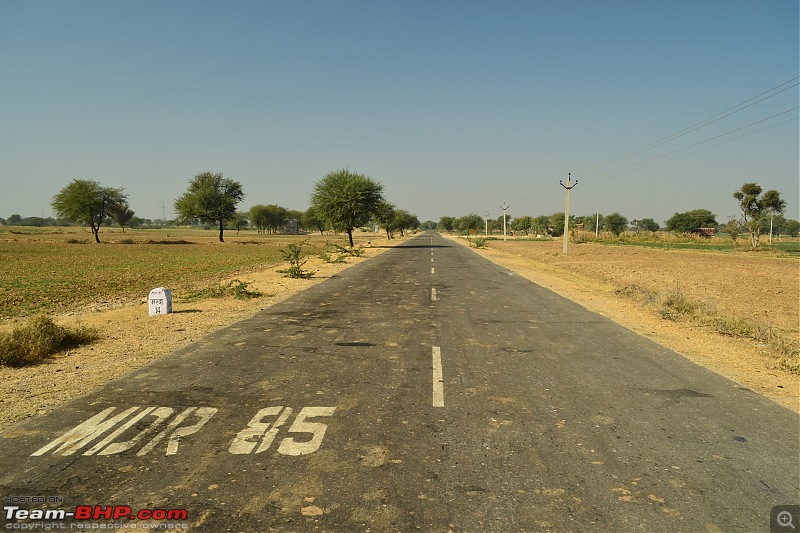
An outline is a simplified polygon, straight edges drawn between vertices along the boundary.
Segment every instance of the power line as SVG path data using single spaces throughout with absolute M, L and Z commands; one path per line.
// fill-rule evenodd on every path
M 742 130 L 785 114 L 800 109 L 799 106 L 784 111 L 771 116 L 740 127 L 719 135 L 714 136 L 709 138 L 672 151 L 667 153 L 656 156 L 646 160 L 635 163 L 616 169 L 601 172 L 600 175 L 611 173 L 617 174 L 621 171 L 631 167 L 636 166 L 681 152 L 694 147 L 720 138 Z M 599 181 L 603 181 L 603 179 L 593 180 L 593 184 Z M 604 179 L 611 179 L 609 177 Z
M 800 83 L 795 83 L 776 92 L 772 93 L 787 84 L 798 81 L 800 76 L 786 81 L 772 88 L 729 108 L 675 133 L 617 157 L 580 169 L 580 173 L 592 169 L 601 168 L 634 156 L 676 139 L 701 128 L 707 126 L 750 107 L 799 85 Z
M 594 181 L 594 183 L 617 176 L 639 171 L 659 164 L 686 156 L 736 140 L 759 132 L 779 126 L 792 121 L 798 120 L 798 115 L 789 119 L 749 132 L 743 134 L 711 145 L 703 147 L 688 153 L 679 155 L 668 159 L 640 167 L 637 166 L 645 162 L 635 163 L 621 169 L 614 171 L 614 176 L 611 176 Z M 703 141 L 694 145 L 688 146 L 681 150 L 687 149 L 707 141 L 704 141 Z M 732 131 L 717 137 L 720 137 L 734 132 Z M 670 154 L 666 154 L 658 157 L 664 157 Z M 620 171 L 627 168 L 628 170 Z M 629 168 L 631 167 L 638 167 L 636 168 Z M 708 139 L 709 141 L 714 139 Z

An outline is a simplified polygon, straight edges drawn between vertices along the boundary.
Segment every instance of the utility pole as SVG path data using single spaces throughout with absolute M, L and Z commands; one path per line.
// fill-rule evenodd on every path
M 596 226 L 595 237 L 597 241 L 599 234 L 599 212 L 598 210 L 596 217 Z
M 505 203 L 501 204 L 501 208 L 503 211 L 503 238 L 505 242 L 506 240 L 506 210 L 510 207 L 504 202 Z
M 571 179 L 571 172 L 568 175 L 568 184 L 565 186 L 561 180 L 558 182 L 567 190 L 566 197 L 566 203 L 565 216 L 564 231 L 563 254 L 567 254 L 568 248 L 569 215 L 570 193 L 571 189 L 577 185 L 578 181 L 576 180 L 574 184 L 572 184 Z
M 485 236 L 488 236 L 488 218 L 489 214 L 490 213 L 487 212 L 483 213 L 485 220 Z
M 771 246 L 773 243 L 773 225 L 774 213 L 771 213 L 770 224 L 769 243 Z

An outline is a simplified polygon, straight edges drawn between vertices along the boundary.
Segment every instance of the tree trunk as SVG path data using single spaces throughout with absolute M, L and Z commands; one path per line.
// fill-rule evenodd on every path
M 346 230 L 349 238 L 349 243 L 351 248 L 355 247 L 354 246 L 352 234 L 352 228 L 349 228 Z
M 223 237 L 224 224 L 224 220 L 220 220 L 219 240 L 220 242 L 224 242 Z
M 96 226 L 92 225 L 91 228 L 93 232 L 96 242 L 96 243 L 100 243 L 101 242 L 99 238 L 99 227 L 94 227 Z

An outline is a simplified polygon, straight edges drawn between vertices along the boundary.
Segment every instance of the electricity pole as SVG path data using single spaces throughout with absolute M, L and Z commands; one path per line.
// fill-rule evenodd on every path
M 565 216 L 564 231 L 563 254 L 567 254 L 568 247 L 569 215 L 570 193 L 571 189 L 577 185 L 578 181 L 576 180 L 574 184 L 571 183 L 571 172 L 568 175 L 568 184 L 565 186 L 561 180 L 558 182 L 567 190 L 566 197 L 566 203 Z
M 503 211 L 503 236 L 505 242 L 506 240 L 506 210 L 507 210 L 509 206 L 507 204 L 503 203 L 502 205 L 501 203 L 501 208 Z
M 486 212 L 483 214 L 485 219 L 485 235 L 488 236 L 488 219 L 489 213 L 487 212 Z
M 599 234 L 599 211 L 597 212 L 596 221 L 596 226 L 595 237 L 597 241 Z

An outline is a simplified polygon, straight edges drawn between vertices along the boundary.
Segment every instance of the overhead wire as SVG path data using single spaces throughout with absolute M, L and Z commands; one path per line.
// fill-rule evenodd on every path
M 694 143 L 667 153 L 663 154 L 616 169 L 599 173 L 600 176 L 611 173 L 618 175 L 622 171 L 633 166 L 636 166 L 669 156 L 689 149 L 697 146 L 748 128 L 757 124 L 762 123 L 777 117 L 793 111 L 797 111 L 800 107 L 798 106 L 781 112 L 766 118 L 755 121 L 744 126 L 739 127 L 729 131 Z M 593 183 L 597 183 L 609 179 L 614 176 L 598 179 L 593 179 Z M 782 123 L 788 122 L 795 119 L 796 117 L 793 118 Z M 762 131 L 770 128 L 765 128 L 757 131 Z
M 746 100 L 679 131 L 617 157 L 579 169 L 578 172 L 585 172 L 592 169 L 601 168 L 616 163 L 652 149 L 716 122 L 784 92 L 792 88 L 797 87 L 800 83 L 795 83 L 776 92 L 772 92 L 788 84 L 797 81 L 800 77 L 798 76 Z
M 578 175 L 591 169 L 599 169 L 625 160 L 677 139 L 728 117 L 800 85 L 799 81 L 800 75 L 773 87 L 735 105 L 679 131 L 617 157 L 578 169 Z M 592 184 L 660 164 L 666 161 L 685 156 L 682 152 L 759 124 L 793 111 L 797 111 L 800 107 L 795 107 L 763 119 L 758 120 L 726 132 L 691 144 L 664 154 L 618 168 L 599 172 L 600 177 L 610 173 L 613 175 L 598 179 L 592 179 Z M 723 141 L 688 153 L 694 153 L 750 135 L 797 119 L 798 117 L 793 118 Z M 525 195 L 525 198 L 539 197 L 557 185 L 555 178 L 548 186 L 531 195 Z M 656 161 L 675 154 L 681 155 L 660 161 Z

